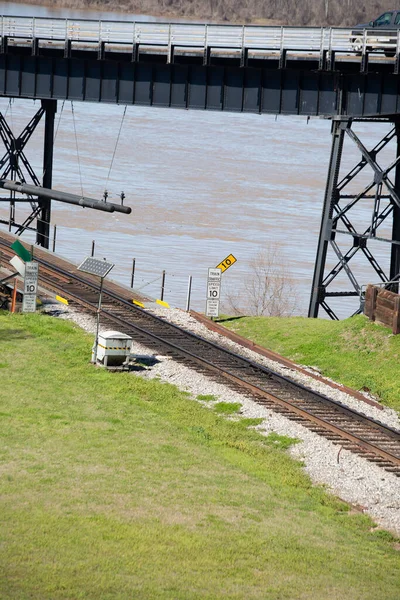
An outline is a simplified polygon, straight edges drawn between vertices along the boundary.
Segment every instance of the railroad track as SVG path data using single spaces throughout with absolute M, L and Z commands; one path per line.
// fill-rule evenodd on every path
M 103 289 L 103 300 L 100 320 L 102 325 L 129 334 L 136 341 L 156 352 L 165 354 L 217 379 L 221 379 L 236 389 L 246 390 L 256 402 L 282 414 L 346 449 L 358 454 L 400 477 L 400 432 L 347 407 L 246 358 L 212 342 L 208 341 L 134 305 L 129 290 L 111 282 L 105 282 Z M 35 248 L 35 258 L 40 264 L 39 284 L 50 292 L 64 296 L 76 307 L 93 314 L 97 311 L 99 280 L 78 272 L 74 266 L 50 254 Z M 0 239 L 0 249 L 6 261 L 14 254 L 9 247 L 11 238 Z

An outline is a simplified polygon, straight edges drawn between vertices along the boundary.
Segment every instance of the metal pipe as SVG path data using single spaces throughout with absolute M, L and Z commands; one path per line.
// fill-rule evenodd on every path
M 0 180 L 0 188 L 22 193 L 28 194 L 51 199 L 75 205 L 77 205 L 107 212 L 113 212 L 115 211 L 127 214 L 131 214 L 131 208 L 112 203 L 106 203 L 102 201 L 98 201 L 87 197 L 81 197 L 78 195 L 40 187 L 24 183 L 16 183 L 15 181 L 7 180 Z
M 100 316 L 102 300 L 103 283 L 104 279 L 102 276 L 100 279 L 100 285 L 98 305 L 96 321 L 96 331 L 94 344 L 92 352 L 92 363 L 96 364 L 98 362 L 97 361 L 98 342 L 99 338 Z

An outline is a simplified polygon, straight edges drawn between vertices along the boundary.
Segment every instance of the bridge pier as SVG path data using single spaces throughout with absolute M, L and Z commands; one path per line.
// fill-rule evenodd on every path
M 362 311 L 362 295 L 367 283 L 378 283 L 397 292 L 400 275 L 400 120 L 394 116 L 377 122 L 393 123 L 393 128 L 369 152 L 351 127 L 356 120 L 348 117 L 337 117 L 332 122 L 332 145 L 321 222 L 309 308 L 308 317 L 318 317 L 321 307 L 331 319 L 339 319 L 331 303 L 334 298 L 357 298 L 355 314 Z M 349 138 L 361 153 L 361 160 L 343 177 L 339 178 L 345 142 Z M 393 140 L 395 147 L 395 158 L 385 169 L 377 162 L 377 155 Z M 360 264 L 359 258 L 365 259 L 372 269 L 371 274 L 372 279 L 361 278 L 357 271 Z M 365 203 L 372 209 L 368 226 L 363 225 L 360 210 L 362 202 L 365 215 Z M 368 182 L 360 182 L 360 174 L 364 172 L 372 169 L 372 177 Z M 382 236 L 380 228 L 389 226 L 391 221 L 390 235 Z M 362 119 L 376 124 L 376 119 Z M 386 253 L 382 249 L 386 242 Z M 327 263 L 334 266 L 327 269 Z M 359 191 L 353 191 L 356 185 Z M 379 263 L 385 261 L 384 267 Z
M 42 100 L 41 102 L 45 113 L 44 143 L 43 158 L 43 171 L 42 188 L 52 189 L 53 158 L 54 140 L 54 128 L 55 114 L 57 110 L 57 100 Z M 39 197 L 38 202 L 40 208 L 40 212 L 37 219 L 37 235 L 36 240 L 37 244 L 47 249 L 49 248 L 51 211 L 51 200 Z
M 400 245 L 393 243 L 391 250 L 390 273 L 390 280 L 393 281 L 398 279 L 398 275 L 400 272 Z M 400 207 L 394 203 L 393 208 L 392 240 L 396 242 L 400 242 Z M 400 193 L 400 160 L 395 169 L 395 189 Z M 399 121 L 395 123 L 397 139 L 397 151 L 396 156 L 400 158 L 400 123 Z M 399 285 L 392 286 L 392 291 L 399 292 Z

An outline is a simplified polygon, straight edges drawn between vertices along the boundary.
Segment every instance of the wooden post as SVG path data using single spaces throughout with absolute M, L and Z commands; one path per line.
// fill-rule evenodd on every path
M 400 333 L 400 297 L 399 295 L 395 298 L 394 303 L 393 319 L 392 330 L 393 334 L 396 335 Z
M 12 294 L 11 309 L 11 313 L 15 313 L 16 302 L 17 292 L 17 280 L 15 277 L 14 282 L 14 286 Z
M 370 284 L 369 283 L 366 290 L 365 299 L 364 313 L 370 320 L 375 321 L 375 315 L 376 303 L 378 292 L 378 288 Z

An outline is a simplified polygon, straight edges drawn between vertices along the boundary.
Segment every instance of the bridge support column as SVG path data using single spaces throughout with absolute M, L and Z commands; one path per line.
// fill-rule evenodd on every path
M 308 317 L 318 317 L 319 306 L 325 304 L 325 287 L 323 283 L 323 278 L 325 267 L 329 241 L 332 235 L 332 224 L 333 206 L 337 199 L 337 195 L 336 191 L 344 140 L 345 131 L 348 121 L 343 121 L 337 120 L 332 122 L 332 146 L 323 207 L 318 245 L 313 279 L 311 296 Z M 334 314 L 330 314 L 331 318 L 335 318 Z
M 44 145 L 43 158 L 43 174 L 42 187 L 51 189 L 52 185 L 53 159 L 54 139 L 54 128 L 55 114 L 57 110 L 57 100 L 42 100 L 41 103 L 45 113 Z M 49 249 L 50 231 L 51 207 L 51 200 L 39 197 L 38 201 L 40 208 L 40 212 L 37 218 L 37 235 L 36 240 L 37 244 L 45 248 Z
M 54 145 L 54 123 L 57 106 L 57 100 L 50 100 L 42 100 L 40 108 L 23 130 L 19 136 L 14 135 L 3 114 L 0 113 L 0 137 L 3 142 L 6 152 L 0 160 L 0 179 L 9 179 L 23 183 L 27 183 L 28 178 L 35 186 L 52 188 L 53 151 Z M 27 202 L 31 205 L 31 212 L 21 224 L 16 221 L 16 199 L 15 192 L 11 192 L 8 200 L 10 204 L 10 216 L 8 221 L 0 221 L 9 226 L 9 230 L 20 236 L 25 230 L 36 231 L 36 243 L 49 249 L 50 222 L 51 212 L 51 201 L 40 197 L 37 202 L 33 196 L 28 196 Z M 43 157 L 43 171 L 42 182 L 37 177 L 26 156 L 24 151 L 27 144 L 45 114 Z
M 390 280 L 395 281 L 399 279 L 400 271 L 400 245 L 396 244 L 393 244 L 391 250 L 390 273 Z M 400 207 L 395 203 L 393 203 L 393 215 L 392 236 L 392 240 L 395 241 L 400 242 Z M 400 197 L 400 161 L 396 164 L 395 171 L 395 190 Z M 400 158 L 400 122 L 396 122 L 395 126 L 396 130 L 397 144 L 397 152 L 396 156 Z M 399 292 L 399 285 L 398 283 L 392 286 L 392 291 Z
M 332 147 L 327 180 L 308 316 L 317 317 L 322 307 L 331 319 L 339 318 L 330 302 L 340 299 L 339 311 L 343 314 L 347 307 L 342 300 L 355 298 L 355 308 L 349 314 L 356 314 L 362 311 L 363 292 L 367 283 L 379 283 L 388 288 L 398 291 L 400 278 L 400 121 L 394 121 L 391 129 L 371 150 L 367 149 L 354 130 L 358 121 L 368 122 L 368 119 L 339 119 L 332 122 Z M 344 144 L 349 138 L 361 155 L 359 162 L 343 177 L 339 178 Z M 384 169 L 378 162 L 378 154 L 383 150 L 394 146 L 395 159 Z M 360 269 L 362 259 L 366 260 L 367 268 Z M 390 121 L 382 119 L 379 124 L 390 125 Z M 370 119 L 371 127 L 377 123 L 377 119 Z M 382 235 L 380 228 L 385 223 L 386 230 Z M 391 235 L 386 232 L 391 220 Z M 327 261 L 335 266 L 327 270 Z M 385 268 L 381 268 L 380 261 L 385 261 Z

